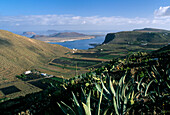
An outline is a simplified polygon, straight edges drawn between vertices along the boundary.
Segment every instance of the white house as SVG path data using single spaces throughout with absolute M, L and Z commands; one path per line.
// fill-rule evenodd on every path
M 47 76 L 47 74 L 45 73 L 41 73 L 42 76 Z
M 78 50 L 76 48 L 73 48 L 73 53 L 74 53 Z
M 31 71 L 25 71 L 24 74 L 26 75 L 32 73 Z

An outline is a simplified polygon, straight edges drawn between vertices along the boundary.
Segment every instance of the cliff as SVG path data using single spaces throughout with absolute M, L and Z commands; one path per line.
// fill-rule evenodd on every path
M 104 44 L 105 44 L 111 41 L 115 38 L 115 33 L 111 33 L 107 34 L 103 43 Z
M 121 32 L 115 33 L 110 33 L 106 35 L 105 40 L 103 43 L 103 44 L 110 43 L 108 44 L 113 43 L 129 43 L 127 42 L 133 43 L 140 42 L 155 43 L 168 42 L 166 43 L 170 42 L 170 33 L 166 32 L 143 32 L 139 31 L 141 32 L 135 31 L 125 31 Z

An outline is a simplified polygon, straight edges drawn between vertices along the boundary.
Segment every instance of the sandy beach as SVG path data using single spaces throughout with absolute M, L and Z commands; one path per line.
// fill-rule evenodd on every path
M 57 37 L 53 38 L 49 37 L 51 38 L 47 37 L 49 38 L 45 37 L 47 38 L 42 38 L 44 39 L 43 41 L 41 37 L 41 39 L 42 41 L 47 42 L 60 42 L 73 41 L 87 39 L 92 39 L 96 37 L 94 36 L 83 36 L 85 37 L 81 37 L 67 38 L 59 38 Z M 38 39 L 38 38 L 37 37 L 37 39 Z M 40 40 L 40 39 L 39 38 L 39 40 Z

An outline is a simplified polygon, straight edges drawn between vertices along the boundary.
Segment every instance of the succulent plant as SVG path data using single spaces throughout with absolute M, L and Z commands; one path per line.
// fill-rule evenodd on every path
M 78 102 L 78 101 L 74 93 L 72 92 L 73 97 L 73 101 L 74 103 L 72 107 L 71 107 L 62 101 L 59 103 L 57 103 L 62 110 L 65 114 L 76 115 L 90 115 L 92 114 L 91 109 L 90 101 L 91 95 L 91 90 L 87 96 L 87 97 L 86 99 L 86 95 L 83 90 L 82 88 L 82 93 L 83 97 L 82 95 L 81 100 L 83 102 Z M 96 115 L 100 115 L 100 106 L 102 98 L 103 92 L 103 90 L 100 95 L 99 102 L 98 100 L 98 104 L 97 108 L 98 107 L 96 111 L 95 110 L 96 114 Z

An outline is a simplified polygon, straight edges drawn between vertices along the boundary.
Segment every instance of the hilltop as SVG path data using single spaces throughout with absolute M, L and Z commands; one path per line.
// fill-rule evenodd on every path
M 69 49 L 61 46 L 60 45 L 48 44 L 38 40 L 33 39 L 18 35 L 8 31 L 2 30 L 0 30 L 0 66 L 0 81 L 3 82 L 7 81 L 11 81 L 15 80 L 15 75 L 19 74 L 23 72 L 32 68 L 39 68 L 44 67 L 47 62 L 53 58 L 58 56 L 59 57 L 63 56 L 66 52 L 70 51 Z
M 87 36 L 87 35 L 75 32 L 65 32 L 61 33 L 55 33 L 49 36 L 52 37 L 80 37 Z
M 135 29 L 132 31 L 143 32 L 170 32 L 169 30 L 160 29 L 152 28 L 145 28 L 141 29 Z

